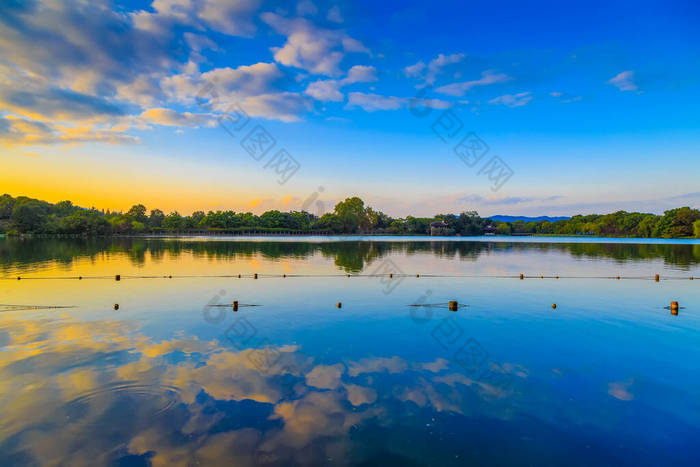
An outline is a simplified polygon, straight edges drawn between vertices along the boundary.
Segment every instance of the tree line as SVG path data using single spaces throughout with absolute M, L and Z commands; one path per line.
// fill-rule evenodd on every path
M 661 238 L 700 238 L 700 210 L 688 207 L 683 207 L 665 211 L 663 215 L 658 215 L 646 213 L 619 211 L 610 214 L 576 215 L 569 219 L 554 222 L 542 221 L 533 222 L 515 221 L 511 223 L 496 222 L 496 233 L 504 235 L 530 234 L 539 235 L 564 235 L 568 236 L 585 235 L 608 237 Z
M 142 204 L 134 205 L 127 212 L 99 210 L 93 207 L 88 209 L 76 206 L 69 200 L 54 204 L 22 196 L 16 198 L 6 194 L 0 197 L 0 232 L 11 235 L 33 234 L 126 235 L 132 234 L 201 232 L 208 233 L 239 233 L 243 232 L 355 234 L 430 235 L 432 223 L 440 223 L 437 232 L 441 235 L 476 236 L 486 232 L 504 235 L 583 235 L 633 237 L 700 238 L 700 211 L 687 207 L 669 210 L 662 215 L 620 211 L 603 215 L 578 215 L 567 220 L 527 222 L 522 221 L 498 222 L 480 216 L 474 210 L 458 214 L 438 214 L 432 217 L 417 217 L 393 218 L 368 206 L 359 197 L 352 197 L 338 203 L 331 212 L 319 216 L 303 211 L 281 212 L 273 209 L 260 215 L 230 211 L 197 211 L 184 216 L 175 211 L 166 214 L 160 209 L 149 210 Z

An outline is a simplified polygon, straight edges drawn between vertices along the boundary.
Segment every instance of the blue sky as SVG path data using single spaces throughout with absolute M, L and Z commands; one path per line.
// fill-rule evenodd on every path
M 272 208 L 294 211 L 315 193 L 327 208 L 347 196 L 357 195 L 376 208 L 398 217 L 475 210 L 482 214 L 565 215 L 626 209 L 657 212 L 683 205 L 698 206 L 700 168 L 698 119 L 700 55 L 700 6 L 695 2 L 372 2 L 173 0 L 126 2 L 43 0 L 0 5 L 0 157 L 6 170 L 0 176 L 1 191 L 121 210 L 136 202 L 168 210 L 223 209 L 260 212 Z M 456 155 L 454 147 L 469 133 L 489 148 L 471 168 Z M 276 141 L 267 154 L 252 156 L 241 146 L 245 136 L 257 128 Z M 219 125 L 222 116 L 229 132 Z

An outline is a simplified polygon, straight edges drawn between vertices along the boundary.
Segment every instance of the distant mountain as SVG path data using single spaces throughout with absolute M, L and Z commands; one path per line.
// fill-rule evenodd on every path
M 534 217 L 520 216 L 498 215 L 490 216 L 489 219 L 500 222 L 512 222 L 520 220 L 527 222 L 534 221 L 545 221 L 554 222 L 562 220 L 569 220 L 571 217 L 556 217 L 544 216 Z

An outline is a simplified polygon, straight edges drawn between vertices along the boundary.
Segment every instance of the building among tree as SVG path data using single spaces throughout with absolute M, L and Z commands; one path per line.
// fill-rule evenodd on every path
M 441 221 L 435 221 L 430 223 L 430 232 L 431 236 L 447 235 L 447 232 L 448 224 L 440 220 Z

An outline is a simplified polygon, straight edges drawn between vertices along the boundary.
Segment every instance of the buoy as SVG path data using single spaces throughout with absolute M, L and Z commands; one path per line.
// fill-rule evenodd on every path
M 679 305 L 677 301 L 672 301 L 671 304 L 671 309 L 677 309 L 675 310 L 679 309 Z
M 116 281 L 120 281 L 121 276 L 118 274 L 116 276 L 115 274 L 115 279 Z
M 286 274 L 282 274 L 284 275 L 281 277 L 286 278 Z
M 539 277 L 542 279 L 545 277 L 542 275 Z
M 237 300 L 232 302 L 233 311 L 236 312 L 238 311 L 239 304 Z
M 168 278 L 171 279 L 172 279 L 172 275 L 169 275 Z
M 80 276 L 79 275 L 78 280 L 82 280 L 82 276 Z
M 416 278 L 420 277 L 419 274 L 416 274 Z
M 616 279 L 619 280 L 620 280 L 620 276 L 616 276 Z
M 694 280 L 694 277 L 692 276 L 690 276 L 690 280 Z
M 553 303 L 552 305 L 552 309 L 556 309 L 557 307 L 556 303 Z
M 256 273 L 254 273 L 254 279 L 258 279 L 258 274 Z
M 389 273 L 389 278 L 393 278 L 393 273 Z
M 348 277 L 352 276 L 350 274 L 346 274 L 347 278 Z
M 238 278 L 241 278 L 241 274 L 238 274 Z
M 524 279 L 524 275 L 522 274 L 520 274 L 520 280 L 523 280 Z
M 114 304 L 113 306 L 114 310 L 119 310 L 119 304 Z
M 336 303 L 337 308 L 340 308 L 338 309 L 342 308 L 342 304 L 341 302 L 337 302 L 337 305 Z
M 452 311 L 457 311 L 458 309 L 458 301 L 454 300 L 453 301 L 449 301 L 449 310 Z
M 559 276 L 557 275 L 556 274 L 555 279 L 559 279 Z
M 658 282 L 659 282 L 660 278 L 659 274 L 655 274 L 655 281 Z
M 21 280 L 21 276 L 20 278 L 18 275 L 17 280 Z

